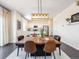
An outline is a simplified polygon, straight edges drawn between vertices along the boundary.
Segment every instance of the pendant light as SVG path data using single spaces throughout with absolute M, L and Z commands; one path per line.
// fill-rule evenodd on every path
M 42 0 L 38 0 L 38 13 L 32 13 L 32 18 L 48 18 L 48 13 L 43 13 L 42 10 Z

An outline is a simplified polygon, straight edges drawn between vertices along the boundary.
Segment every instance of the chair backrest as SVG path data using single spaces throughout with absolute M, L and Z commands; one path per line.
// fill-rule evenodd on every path
M 50 53 L 54 51 L 55 49 L 56 51 L 56 44 L 54 40 L 48 40 L 48 41 L 45 45 L 43 50 L 48 53 Z
M 61 39 L 62 38 L 58 35 L 54 35 L 54 39 L 58 40 L 59 42 Z
M 18 41 L 22 40 L 23 39 L 25 38 L 23 37 L 25 36 L 21 35 L 18 37 Z
M 24 44 L 24 48 L 25 52 L 30 53 L 35 53 L 37 51 L 36 44 L 32 41 L 28 41 Z

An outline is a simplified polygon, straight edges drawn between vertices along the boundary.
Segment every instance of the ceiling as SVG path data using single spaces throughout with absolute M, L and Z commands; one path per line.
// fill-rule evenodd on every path
M 14 9 L 18 11 L 24 15 L 25 16 L 32 14 L 30 13 L 38 12 L 38 0 L 0 0 L 0 4 L 1 4 L 9 8 L 10 9 Z M 43 2 L 42 1 L 43 12 L 49 13 L 50 16 L 53 17 L 60 13 L 61 12 L 75 1 L 73 0 L 42 0 Z

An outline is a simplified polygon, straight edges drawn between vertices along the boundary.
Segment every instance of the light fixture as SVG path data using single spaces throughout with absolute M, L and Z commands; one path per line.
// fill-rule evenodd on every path
M 42 0 L 38 0 L 38 13 L 32 13 L 32 19 L 35 18 L 48 18 L 48 16 L 49 18 L 48 13 L 43 13 L 42 10 Z
M 79 5 L 79 0 L 76 0 L 76 3 L 78 7 Z
M 65 20 L 69 23 L 71 23 L 71 19 L 69 18 L 68 18 Z
M 32 18 L 48 18 L 48 14 L 46 13 L 33 13 L 32 16 Z

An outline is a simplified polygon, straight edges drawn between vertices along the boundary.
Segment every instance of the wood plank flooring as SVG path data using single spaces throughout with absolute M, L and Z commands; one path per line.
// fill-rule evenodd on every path
M 8 56 L 16 49 L 16 45 L 14 44 L 10 44 L 12 43 L 8 44 L 2 47 L 0 47 L 0 59 L 4 59 Z
M 79 59 L 79 51 L 64 43 L 61 45 L 61 49 L 72 59 Z M 0 59 L 4 59 L 8 56 L 17 48 L 15 44 L 10 44 L 12 43 L 9 44 L 2 47 L 0 47 Z
M 70 59 L 79 59 L 79 51 L 68 45 L 64 43 L 61 45 L 61 49 L 70 57 L 72 58 Z

